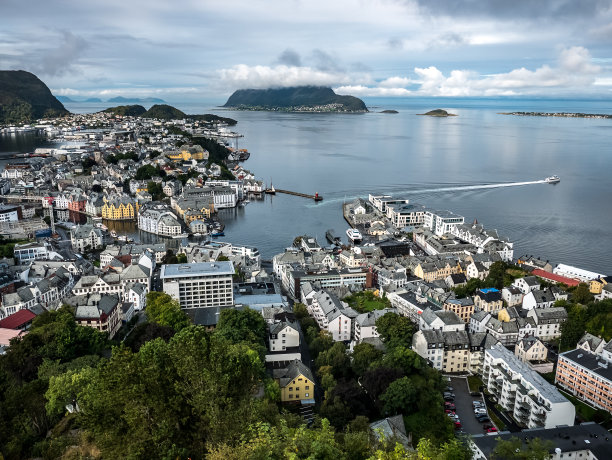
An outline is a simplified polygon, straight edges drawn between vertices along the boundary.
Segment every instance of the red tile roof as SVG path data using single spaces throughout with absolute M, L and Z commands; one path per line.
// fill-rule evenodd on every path
M 532 275 L 552 281 L 565 284 L 568 286 L 578 286 L 579 282 L 578 280 L 566 277 L 552 273 L 539 269 L 534 269 L 531 273 Z
M 34 319 L 37 316 L 28 309 L 22 309 L 4 319 L 0 321 L 0 328 L 16 329 Z

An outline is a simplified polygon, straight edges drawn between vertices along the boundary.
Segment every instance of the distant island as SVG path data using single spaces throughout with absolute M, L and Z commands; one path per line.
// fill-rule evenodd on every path
M 104 102 L 117 103 L 127 104 L 128 103 L 166 103 L 163 99 L 151 97 L 144 98 L 124 97 L 118 96 L 104 101 L 100 98 L 94 97 L 83 99 L 76 100 L 66 96 L 58 95 L 60 96 L 54 96 L 63 103 L 100 103 Z
M 163 99 L 151 97 L 144 98 L 140 98 L 128 97 L 129 98 L 118 96 L 107 100 L 107 102 L 130 103 L 166 103 Z
M 427 116 L 438 117 L 442 117 L 457 116 L 456 114 L 452 114 L 447 112 L 446 110 L 440 109 L 436 109 L 422 114 L 416 114 L 418 115 Z
M 37 77 L 29 72 L 20 70 L 16 71 L 0 71 L 0 124 L 26 123 L 40 118 L 64 116 L 69 113 L 60 101 L 54 97 L 48 87 Z
M 379 113 L 391 114 L 395 114 L 400 113 L 397 110 L 389 109 L 385 110 L 384 110 Z
M 236 120 L 211 114 L 194 115 L 186 114 L 180 110 L 172 106 L 164 104 L 155 104 L 148 111 L 142 105 L 125 105 L 108 108 L 101 112 L 110 113 L 119 116 L 130 116 L 146 118 L 153 118 L 162 120 L 185 119 L 191 119 L 200 121 L 220 123 L 224 123 L 228 125 L 233 126 L 237 124 Z
M 612 114 L 590 114 L 586 113 L 564 112 L 509 112 L 507 113 L 499 113 L 505 115 L 528 116 L 553 117 L 580 118 L 612 119 Z
M 351 96 L 337 95 L 330 87 L 300 86 L 296 87 L 269 89 L 245 89 L 235 91 L 223 106 L 239 110 L 254 110 L 296 112 L 325 112 L 360 113 L 369 111 L 361 99 Z

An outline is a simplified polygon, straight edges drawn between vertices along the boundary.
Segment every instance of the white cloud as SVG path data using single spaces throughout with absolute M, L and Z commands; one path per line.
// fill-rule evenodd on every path
M 333 89 L 337 94 L 344 95 L 351 95 L 359 97 L 398 97 L 409 96 L 413 94 L 413 92 L 405 88 L 398 87 L 394 88 L 375 87 L 371 87 L 360 85 L 349 85 L 347 86 L 341 86 Z
M 221 69 L 218 72 L 222 85 L 228 87 L 236 89 L 253 88 L 258 89 L 276 87 L 286 87 L 306 85 L 333 86 L 352 83 L 353 79 L 346 73 L 342 72 L 319 70 L 309 67 L 302 67 L 282 65 L 272 66 L 251 66 L 240 64 L 227 69 Z
M 533 71 L 523 67 L 508 72 L 483 76 L 471 70 L 452 70 L 447 76 L 435 66 L 414 69 L 417 79 L 398 76 L 387 78 L 375 86 L 342 86 L 339 90 L 365 96 L 398 96 L 419 95 L 453 97 L 542 94 L 543 95 L 570 92 L 583 93 L 592 90 L 594 85 L 607 85 L 611 79 L 602 78 L 596 79 L 602 68 L 594 63 L 588 50 L 582 47 L 571 47 L 560 51 L 557 66 L 543 65 Z M 416 86 L 416 89 L 407 89 L 411 86 Z

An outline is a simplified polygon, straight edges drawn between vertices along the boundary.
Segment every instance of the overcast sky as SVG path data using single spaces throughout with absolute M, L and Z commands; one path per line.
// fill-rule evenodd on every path
M 360 96 L 477 96 L 612 97 L 612 0 L 215 0 L 51 0 L 0 0 L 0 69 L 24 69 L 37 74 L 56 94 L 75 97 L 156 96 L 172 102 L 215 98 L 222 99 L 238 88 L 260 88 L 312 84 L 333 86 L 339 93 Z

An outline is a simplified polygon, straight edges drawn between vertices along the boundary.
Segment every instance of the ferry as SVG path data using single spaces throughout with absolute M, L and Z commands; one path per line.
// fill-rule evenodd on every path
M 555 184 L 560 182 L 560 178 L 556 175 L 552 175 L 554 176 L 547 177 L 545 180 L 545 182 L 551 184 Z
M 356 229 L 351 228 L 347 229 L 346 233 L 349 239 L 350 240 L 355 244 L 359 244 L 362 240 L 362 234 Z

